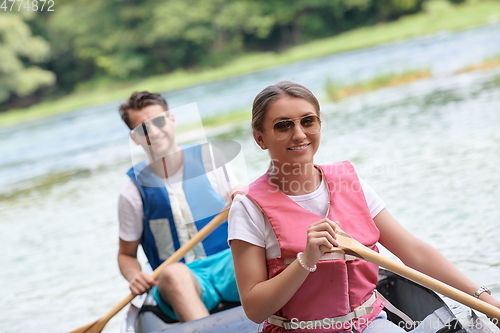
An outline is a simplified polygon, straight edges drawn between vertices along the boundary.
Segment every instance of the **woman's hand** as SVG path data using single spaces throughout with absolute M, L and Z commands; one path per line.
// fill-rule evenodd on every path
M 326 218 L 313 223 L 309 226 L 307 233 L 307 241 L 306 248 L 302 256 L 305 265 L 309 267 L 313 267 L 324 253 L 320 248 L 320 246 L 324 246 L 330 248 L 338 246 L 336 239 L 336 232 L 338 227 L 337 223 Z

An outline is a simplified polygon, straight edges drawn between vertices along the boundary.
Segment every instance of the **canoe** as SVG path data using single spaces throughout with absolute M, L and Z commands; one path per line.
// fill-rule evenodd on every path
M 408 331 L 426 318 L 425 323 L 431 326 L 436 333 L 492 333 L 487 323 L 481 319 L 469 308 L 446 297 L 442 297 L 430 290 L 391 272 L 381 269 L 379 275 L 379 281 L 377 289 L 390 303 L 410 317 L 415 322 L 407 323 L 389 311 L 387 311 L 388 319 L 399 325 Z M 251 321 L 246 317 L 242 308 L 238 303 L 227 303 L 219 305 L 209 317 L 186 323 L 179 323 L 164 315 L 156 306 L 154 299 L 146 294 L 141 297 L 136 297 L 129 307 L 121 329 L 121 333 L 190 333 L 194 332 L 205 333 L 252 333 L 259 332 L 259 325 Z

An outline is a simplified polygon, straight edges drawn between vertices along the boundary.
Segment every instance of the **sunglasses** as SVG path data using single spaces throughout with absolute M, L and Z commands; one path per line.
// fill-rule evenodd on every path
M 293 118 L 279 121 L 275 123 L 272 130 L 277 140 L 284 140 L 290 137 L 294 130 L 296 121 L 299 121 L 302 128 L 305 133 L 310 134 L 316 134 L 320 131 L 321 127 L 321 121 L 317 115 L 308 115 L 301 117 L 297 118 Z
M 159 129 L 163 128 L 166 124 L 166 115 L 162 115 L 162 116 L 157 117 L 142 123 L 131 130 L 131 133 L 135 133 L 143 137 L 148 135 L 148 128 L 152 128 L 149 126 L 153 125 Z

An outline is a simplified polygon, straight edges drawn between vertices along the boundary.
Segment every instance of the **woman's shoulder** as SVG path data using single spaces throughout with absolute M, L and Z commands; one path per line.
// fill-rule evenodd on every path
M 238 191 L 234 194 L 231 206 L 231 210 L 240 210 L 244 209 L 250 211 L 257 211 L 259 210 L 258 205 L 244 192 L 240 192 Z
M 238 194 L 234 197 L 229 214 L 229 239 L 241 239 L 253 244 L 263 247 L 265 247 L 264 235 L 266 234 L 266 224 L 264 215 L 258 206 L 247 196 L 243 194 Z
M 247 195 L 243 193 L 237 193 L 233 198 L 230 210 L 230 216 L 236 216 L 240 217 L 244 216 L 250 220 L 257 224 L 261 224 L 265 220 L 265 216 L 260 207 L 252 198 Z

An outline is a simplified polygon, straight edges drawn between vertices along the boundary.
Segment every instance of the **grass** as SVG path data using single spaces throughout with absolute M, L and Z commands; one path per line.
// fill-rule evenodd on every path
M 433 76 L 429 70 L 416 70 L 414 71 L 408 71 L 401 73 L 388 73 L 377 76 L 366 81 L 359 82 L 348 86 L 340 84 L 331 80 L 327 81 L 325 88 L 328 98 L 333 101 L 337 101 L 344 98 L 376 90 L 381 88 L 405 84 Z M 495 55 L 497 56 L 490 57 L 479 63 L 467 66 L 455 72 L 455 74 L 459 74 L 473 71 L 490 69 L 500 67 L 500 55 Z
M 202 120 L 204 128 L 211 128 L 219 126 L 222 124 L 235 124 L 251 120 L 251 114 L 249 110 L 240 110 L 232 112 L 228 113 L 225 113 L 221 115 L 217 115 L 204 118 Z
M 476 64 L 471 65 L 464 68 L 458 71 L 457 70 L 457 74 L 467 72 L 478 70 L 482 70 L 495 68 L 500 66 L 500 55 L 498 55 L 484 60 L 483 62 Z
M 223 124 L 228 125 L 233 125 L 248 121 L 251 119 L 251 114 L 249 110 L 238 110 L 236 111 L 229 112 L 221 114 L 209 116 L 202 118 L 203 128 L 209 130 L 218 127 Z M 177 133 L 187 133 L 193 130 L 199 129 L 198 124 L 192 123 L 184 123 L 177 128 Z
M 14 191 L 4 193 L 0 193 L 0 201 L 15 200 L 19 198 L 24 198 L 28 194 L 36 191 L 40 193 L 41 196 L 46 196 L 48 192 L 54 185 L 66 183 L 78 177 L 79 178 L 89 177 L 91 175 L 91 171 L 87 170 L 73 170 L 69 171 L 57 172 L 47 174 L 33 179 L 26 180 L 21 183 L 17 183 Z
M 12 125 L 20 122 L 47 117 L 94 105 L 98 105 L 126 99 L 132 91 L 144 90 L 164 92 L 183 88 L 194 85 L 227 78 L 280 65 L 373 46 L 380 44 L 402 40 L 414 36 L 429 34 L 443 30 L 458 30 L 489 23 L 500 19 L 500 1 L 491 0 L 490 1 L 472 2 L 457 6 L 430 6 L 427 12 L 404 17 L 390 23 L 356 29 L 333 37 L 318 40 L 302 45 L 293 47 L 282 53 L 253 53 L 242 56 L 218 68 L 203 69 L 190 71 L 180 70 L 173 73 L 150 77 L 146 79 L 121 83 L 113 83 L 99 84 L 99 88 L 83 91 L 83 89 L 67 96 L 56 100 L 48 100 L 24 109 L 11 110 L 0 114 L 0 127 Z M 436 5 L 441 2 L 435 1 Z
M 328 96 L 332 100 L 336 101 L 350 96 L 376 90 L 381 88 L 404 84 L 431 77 L 431 74 L 429 70 L 417 70 L 413 71 L 406 71 L 402 73 L 388 73 L 377 76 L 366 81 L 364 81 L 348 86 L 343 86 L 332 81 L 328 80 L 325 88 Z

